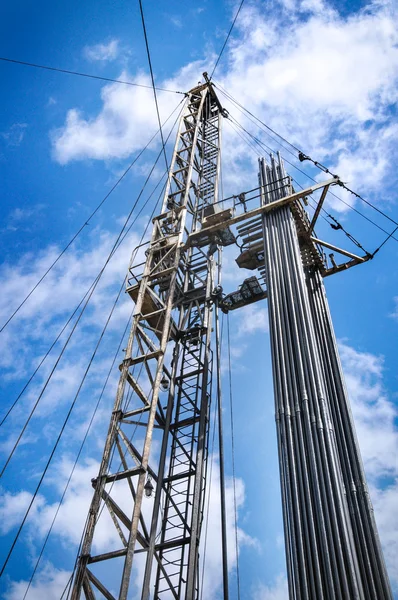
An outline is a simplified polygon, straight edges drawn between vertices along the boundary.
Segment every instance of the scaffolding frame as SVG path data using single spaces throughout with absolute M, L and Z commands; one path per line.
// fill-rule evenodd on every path
M 161 214 L 153 218 L 153 230 L 144 261 L 137 262 L 137 251 L 129 269 L 127 291 L 136 304 L 124 358 L 120 368 L 120 377 L 98 477 L 93 481 L 94 493 L 90 508 L 72 590 L 72 599 L 104 597 L 112 600 L 115 577 L 119 579 L 118 599 L 128 598 L 135 555 L 146 554 L 141 598 L 149 599 L 153 585 L 155 598 L 199 598 L 199 544 L 205 495 L 213 364 L 212 342 L 213 292 L 219 248 L 214 237 L 203 247 L 187 247 L 187 237 L 199 229 L 204 215 L 217 198 L 220 166 L 221 106 L 209 82 L 190 90 L 180 122 L 166 187 Z M 122 547 L 95 554 L 95 536 L 103 509 L 110 517 Z M 138 426 L 144 426 L 145 436 L 139 449 L 131 437 Z M 160 454 L 158 460 L 151 447 L 154 437 L 160 430 Z M 144 497 L 153 495 L 151 515 L 143 502 Z M 165 407 L 159 398 L 167 387 L 169 391 Z M 125 508 L 121 503 L 130 498 Z

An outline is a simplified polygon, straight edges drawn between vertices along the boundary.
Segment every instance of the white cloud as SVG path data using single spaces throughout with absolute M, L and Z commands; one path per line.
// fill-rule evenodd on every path
M 78 244 L 70 248 L 39 286 L 16 316 L 9 324 L 0 337 L 0 365 L 4 385 L 11 384 L 12 393 L 7 394 L 1 413 L 1 418 L 11 405 L 102 268 L 117 235 L 96 229 L 85 239 L 86 247 L 84 251 Z M 111 259 L 95 292 L 38 405 L 34 418 L 23 437 L 17 453 L 21 458 L 36 441 L 39 430 L 44 443 L 56 439 L 56 422 L 66 405 L 72 401 L 77 391 L 91 355 L 125 275 L 127 267 L 127 260 L 120 260 L 120 252 Z M 19 302 L 40 278 L 59 253 L 59 248 L 50 246 L 35 255 L 30 253 L 21 257 L 17 262 L 4 263 L 0 268 L 0 276 L 3 292 L 0 302 L 0 323 L 4 323 Z M 106 348 L 108 343 L 115 349 L 133 308 L 131 300 L 123 291 L 73 413 L 73 419 L 77 419 L 84 401 L 91 406 L 94 398 L 98 395 L 112 358 Z M 0 434 L 0 453 L 8 453 L 13 445 L 29 412 L 38 398 L 72 327 L 73 319 L 14 408 Z M 129 233 L 121 249 L 135 246 L 139 240 L 135 233 Z M 70 442 L 78 436 L 79 428 L 77 424 L 70 433 Z M 79 423 L 88 420 L 84 410 Z
M 94 45 L 89 46 L 85 46 L 83 50 L 83 54 L 86 59 L 90 61 L 96 61 L 107 62 L 115 60 L 119 55 L 120 50 L 119 45 L 119 40 L 113 38 L 109 43 L 105 44 L 101 43 Z
M 253 600 L 287 600 L 289 596 L 288 593 L 288 587 L 286 577 L 283 575 L 279 575 L 274 584 L 268 585 L 261 585 L 255 590 Z
M 394 588 L 398 591 L 398 571 L 396 558 L 398 554 L 398 514 L 396 509 L 398 501 L 398 433 L 396 425 L 397 410 L 387 395 L 383 382 L 383 359 L 370 353 L 358 351 L 344 343 L 340 343 L 339 347 L 347 385 L 350 395 L 355 423 L 374 508 L 377 523 L 389 574 Z
M 398 496 L 398 477 L 392 484 L 383 489 L 371 487 L 371 495 L 383 548 L 388 571 L 395 591 L 398 592 L 398 565 L 397 561 L 398 551 L 398 520 L 397 516 Z
M 393 318 L 398 320 L 398 296 L 396 297 L 394 297 L 393 301 L 395 306 L 393 311 L 390 316 Z
M 0 137 L 4 139 L 7 146 L 18 147 L 22 142 L 24 138 L 28 125 L 25 123 L 15 123 L 7 130 L 3 132 L 0 132 Z
M 238 335 L 240 336 L 257 332 L 257 331 L 268 332 L 268 312 L 266 307 L 264 307 L 264 303 L 249 305 L 239 309 L 238 319 L 239 317 Z
M 181 18 L 177 16 L 170 16 L 170 20 L 173 25 L 177 28 L 182 28 L 183 24 Z
M 111 84 L 103 88 L 101 94 L 103 105 L 103 109 L 96 118 L 87 118 L 77 109 L 68 110 L 65 126 L 52 133 L 54 156 L 59 163 L 65 164 L 72 160 L 88 158 L 100 159 L 125 158 L 148 142 L 151 136 L 158 128 L 154 107 L 153 93 L 150 89 Z M 174 96 L 164 92 L 159 94 L 159 104 L 162 117 L 168 116 L 177 103 Z M 121 78 L 150 86 L 150 79 L 142 75 L 133 79 L 126 73 L 122 73 Z
M 88 512 L 93 493 L 93 489 L 91 485 L 91 479 L 97 476 L 99 468 L 99 463 L 92 459 L 88 459 L 83 463 L 78 465 L 75 470 L 66 496 L 55 523 L 53 531 L 54 535 L 58 536 L 64 544 L 75 546 L 79 544 L 84 525 Z M 107 511 L 104 512 L 96 528 L 94 551 L 100 552 L 110 548 L 115 549 L 120 541 L 111 522 L 107 518 Z M 54 516 L 57 504 L 45 503 L 37 513 L 37 518 L 30 522 L 40 533 L 44 537 L 48 530 Z M 56 466 L 57 477 L 52 481 L 58 496 L 62 493 L 73 464 L 65 455 Z
M 14 494 L 8 492 L 2 493 L 0 500 L 0 530 L 2 535 L 6 534 L 20 524 L 32 498 L 32 494 L 31 493 L 24 491 Z M 34 512 L 37 512 L 38 508 L 44 504 L 44 498 L 38 495 L 34 509 Z
M 47 563 L 44 569 L 38 572 L 29 590 L 29 600 L 59 600 L 69 580 L 71 573 L 67 571 L 55 568 L 51 563 Z M 17 582 L 13 581 L 7 591 L 3 596 L 6 600 L 19 600 L 23 598 L 29 582 L 22 580 Z
M 247 12 L 244 30 L 248 34 L 248 26 L 255 26 L 254 34 L 251 38 L 251 48 L 234 63 L 249 62 L 249 50 L 254 51 L 260 63 L 251 59 L 247 66 L 246 79 L 250 84 L 254 75 L 267 82 L 264 93 L 260 88 L 257 93 L 258 98 L 274 106 L 281 105 L 296 112 L 300 101 L 303 110 L 313 112 L 323 108 L 331 116 L 355 116 L 360 122 L 375 117 L 376 97 L 391 100 L 392 82 L 397 77 L 398 53 L 394 45 L 396 41 L 396 32 L 392 22 L 383 14 L 358 14 L 345 19 L 330 11 L 325 14 L 310 14 L 308 19 L 298 21 L 296 32 L 281 45 L 274 45 L 270 48 L 264 21 L 260 20 L 257 27 L 253 19 L 258 17 L 254 8 L 252 13 Z M 273 34 L 279 35 L 279 29 L 274 27 Z
M 201 543 L 201 554 L 203 555 L 207 529 L 206 557 L 203 585 L 203 598 L 215 599 L 222 582 L 221 528 L 220 519 L 220 494 L 219 463 L 215 456 L 213 462 L 212 475 L 205 504 L 205 516 L 202 528 Z M 234 495 L 232 478 L 226 478 L 226 506 L 228 562 L 229 570 L 234 572 L 236 565 L 235 521 L 234 510 Z M 245 546 L 258 550 L 259 544 L 257 540 L 251 537 L 238 525 L 238 552 Z M 245 487 L 242 479 L 237 478 L 235 482 L 236 486 L 236 503 L 238 514 L 238 523 L 239 525 L 239 512 L 243 511 L 245 500 Z M 199 570 L 203 570 L 203 562 Z M 208 461 L 212 461 L 211 454 Z M 209 515 L 207 520 L 207 510 Z
M 33 226 L 34 228 L 41 212 L 45 206 L 44 204 L 37 204 L 30 207 L 18 207 L 12 210 L 8 217 L 8 219 L 6 227 L 0 231 L 15 231 L 22 229 L 25 231 L 30 231 Z
M 230 53 L 228 68 L 218 75 L 228 92 L 288 139 L 319 160 L 325 161 L 349 184 L 363 190 L 380 185 L 389 163 L 388 153 L 397 141 L 397 127 L 388 123 L 390 105 L 395 103 L 395 88 L 398 77 L 398 65 L 397 34 L 393 18 L 384 7 L 373 8 L 344 18 L 321 2 L 301 4 L 293 2 L 282 15 L 274 13 L 263 18 L 256 4 L 244 10 L 239 22 L 243 38 L 236 40 Z M 275 147 L 275 141 L 265 138 L 267 144 Z M 343 204 L 335 202 L 335 206 L 344 211 Z M 291 35 L 285 36 L 286 28 L 290 26 Z M 255 131 L 256 127 L 248 121 L 249 129 Z M 234 114 L 242 118 L 237 109 L 232 108 Z
M 76 468 L 63 504 L 56 520 L 52 535 L 57 537 L 60 542 L 70 548 L 75 548 L 79 543 L 93 491 L 89 480 L 98 474 L 99 463 L 90 458 Z M 215 600 L 221 585 L 222 577 L 220 512 L 219 470 L 217 458 L 209 456 L 209 461 L 213 460 L 212 477 L 209 483 L 207 498 L 203 528 L 201 557 L 207 530 L 206 557 L 204 580 L 204 597 Z M 28 524 L 30 537 L 34 534 L 32 541 L 40 543 L 44 538 L 55 514 L 57 503 L 46 502 L 41 495 L 29 518 Z M 47 564 L 39 570 L 32 589 L 32 598 L 40 598 L 39 593 L 48 588 L 46 598 L 53 598 L 53 590 L 58 593 L 59 586 L 66 583 L 69 573 L 65 571 L 60 571 Z M 120 548 L 120 540 L 106 509 L 97 524 L 94 540 L 94 552 L 103 552 Z M 0 513 L 4 522 L 10 523 L 7 532 L 18 524 L 32 496 L 28 492 L 22 491 L 12 495 L 8 494 L 4 502 L 4 509 Z M 234 517 L 233 483 L 231 478 L 227 478 L 226 487 L 227 529 L 229 569 L 234 570 L 236 563 L 236 555 Z M 73 463 L 64 456 L 54 468 L 54 475 L 47 480 L 47 486 L 53 486 L 58 496 L 61 494 Z M 123 493 L 115 487 L 112 493 L 117 502 L 128 515 L 131 511 L 131 495 L 126 485 Z M 259 543 L 238 526 L 238 539 L 239 551 L 245 546 L 258 550 Z M 26 589 L 27 581 L 12 582 L 6 596 L 7 600 L 13 600 Z M 245 499 L 244 482 L 240 479 L 236 479 L 236 504 L 238 512 L 243 510 Z M 134 587 L 138 587 L 146 564 L 137 556 L 135 570 Z M 148 523 L 152 504 L 144 502 L 143 510 Z
M 116 239 L 116 234 L 96 229 L 85 239 L 86 245 L 84 251 L 78 244 L 71 248 L 54 267 L 23 307 L 18 314 L 19 328 L 23 322 L 30 322 L 29 334 L 31 338 L 43 339 L 48 331 L 49 326 L 56 317 L 60 317 L 73 310 L 102 268 Z M 59 247 L 49 246 L 34 255 L 30 253 L 24 255 L 16 262 L 3 263 L 0 267 L 0 277 L 3 292 L 0 302 L 0 320 L 2 324 L 21 300 L 40 278 L 61 252 Z M 124 248 L 133 247 L 138 243 L 138 235 L 130 233 L 126 238 L 118 253 L 111 259 L 103 275 L 102 281 L 92 300 L 92 305 L 103 314 L 110 308 L 108 292 L 113 285 L 122 283 L 127 267 L 127 260 L 117 260 Z
M 340 343 L 339 347 L 347 385 L 349 392 L 363 459 L 368 477 L 377 482 L 379 478 L 398 475 L 398 466 L 397 462 L 398 450 L 398 434 L 395 424 L 397 413 L 396 409 L 387 396 L 383 384 L 383 359 L 366 352 L 360 352 L 344 343 Z
M 69 548 L 77 548 L 80 541 L 93 493 L 91 479 L 97 476 L 99 468 L 99 463 L 92 459 L 87 459 L 76 467 L 63 503 L 57 516 L 53 529 L 52 535 L 57 536 L 64 545 Z M 51 524 L 58 506 L 58 500 L 53 502 L 46 500 L 44 496 L 39 495 L 32 507 L 27 524 L 29 535 L 34 534 L 34 540 L 38 543 L 43 541 Z M 15 528 L 21 521 L 33 495 L 23 490 L 14 494 L 7 493 L 1 501 L 0 514 L 3 519 L 3 534 Z M 109 548 L 114 549 L 120 545 L 120 540 L 108 514 L 105 509 L 102 514 L 97 526 L 94 541 L 94 552 L 102 552 Z M 47 486 L 52 485 L 57 498 L 61 496 L 74 463 L 64 455 L 58 463 L 54 465 L 46 480 Z M 115 497 L 120 501 L 120 494 Z M 122 506 L 125 499 L 121 499 Z
M 313 157 L 326 163 L 353 187 L 359 191 L 371 192 L 379 188 L 387 171 L 394 161 L 398 127 L 389 123 L 390 108 L 396 101 L 395 88 L 398 78 L 398 35 L 393 17 L 385 4 L 368 5 L 367 9 L 344 17 L 321 1 L 292 2 L 274 6 L 274 10 L 265 17 L 259 1 L 243 8 L 216 76 L 232 96 Z M 78 108 L 69 109 L 64 126 L 53 133 L 54 157 L 61 163 L 89 158 L 104 160 L 127 156 L 142 146 L 147 140 L 147 131 L 156 131 L 156 116 L 150 90 L 129 88 L 114 84 L 102 88 L 102 108 L 97 115 L 86 115 Z M 248 172 L 248 148 L 237 135 L 225 127 L 224 151 L 225 185 L 243 186 L 254 178 L 255 166 L 252 161 Z M 186 91 L 198 81 L 203 70 L 215 61 L 209 52 L 202 62 L 189 63 L 166 81 L 157 82 L 159 86 Z M 220 94 L 221 102 L 251 131 L 273 147 L 277 145 L 248 120 Z M 158 92 L 162 117 L 170 112 L 175 102 L 173 94 Z M 150 85 L 149 77 L 139 73 L 130 78 L 134 82 Z M 333 206 L 340 211 L 348 209 L 336 200 Z M 350 203 L 355 203 L 355 198 L 347 195 Z M 120 76 L 127 79 L 127 72 Z
M 30 217 L 34 214 L 35 210 L 33 209 L 22 209 L 18 207 L 14 209 L 10 215 L 10 218 L 15 221 L 19 221 L 24 220 Z

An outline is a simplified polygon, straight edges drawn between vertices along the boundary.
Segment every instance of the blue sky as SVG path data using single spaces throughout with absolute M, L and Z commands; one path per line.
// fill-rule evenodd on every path
M 326 165 L 363 196 L 398 221 L 396 200 L 398 37 L 395 30 L 396 8 L 392 3 L 325 3 L 320 0 L 264 2 L 247 1 L 214 78 L 238 101 L 305 152 Z M 0 62 L 2 87 L 0 121 L 1 234 L 0 241 L 0 323 L 4 322 L 158 128 L 151 91 Z M 397 404 L 396 345 L 398 322 L 397 241 L 390 240 L 372 262 L 327 279 L 326 286 L 385 554 L 395 592 L 398 599 L 398 519 Z M 266 304 L 260 303 L 231 316 L 236 460 L 238 483 L 241 599 L 278 600 L 286 597 L 285 571 Z M 138 3 L 88 2 L 14 2 L 0 8 L 1 56 L 150 85 Z M 6 412 L 99 271 L 159 151 L 159 139 L 155 140 L 50 274 L 0 336 L 1 414 Z M 141 215 L 109 265 L 20 445 L 1 481 L 0 524 L 2 561 L 7 553 L 70 404 L 128 266 L 130 254 L 141 235 L 159 193 L 141 208 L 164 172 L 161 160 L 137 207 Z M 122 295 L 38 497 L 0 583 L 0 592 L 5 600 L 21 599 L 132 307 Z M 159 86 L 185 92 L 202 78 L 202 71 L 211 69 L 237 7 L 228 1 L 144 3 L 155 80 Z M 114 369 L 71 485 L 27 598 L 58 598 L 69 576 L 91 494 L 90 478 L 95 475 L 113 399 L 117 373 Z M 224 121 L 223 182 L 225 196 L 257 186 L 257 155 Z M 1 429 L 0 454 L 4 462 L 61 348 L 56 346 Z M 326 208 L 371 252 L 386 235 L 336 198 Z M 217 470 L 215 466 L 208 535 L 211 541 L 207 565 L 207 598 L 219 598 L 220 558 L 217 537 Z M 245 117 L 220 93 L 221 102 L 246 129 L 314 178 L 319 171 L 299 161 Z M 234 268 L 235 249 L 227 249 L 224 261 L 224 290 L 235 289 L 249 273 Z M 389 232 L 393 224 L 341 189 L 337 195 Z M 321 221 L 317 235 L 355 251 L 345 236 Z M 161 119 L 166 119 L 182 99 L 178 94 L 159 92 Z M 230 518 L 232 506 L 230 434 L 226 391 L 227 495 Z M 234 555 L 231 549 L 231 598 L 237 598 Z M 292 176 L 305 187 L 310 181 L 293 166 L 285 165 Z M 229 389 L 224 367 L 224 390 Z M 177 112 L 165 128 L 170 130 Z

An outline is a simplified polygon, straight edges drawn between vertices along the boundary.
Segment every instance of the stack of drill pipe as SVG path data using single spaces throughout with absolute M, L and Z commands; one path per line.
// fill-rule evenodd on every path
M 366 599 L 392 598 L 392 594 L 383 556 L 362 462 L 340 360 L 328 304 L 321 274 L 318 269 L 309 269 L 307 275 L 308 292 L 315 329 L 331 415 L 335 430 L 337 447 L 352 525 L 356 550 Z
M 326 366 L 320 348 L 313 316 L 314 302 L 311 306 L 294 221 L 289 207 L 285 206 L 263 214 L 266 278 L 267 284 L 277 430 L 289 591 L 290 599 L 332 600 L 338 598 L 356 599 L 375 598 L 391 598 L 387 594 L 375 596 L 368 595 L 368 586 L 364 584 L 355 539 L 357 532 L 352 525 L 337 441 L 343 439 L 346 432 L 335 419 L 330 407 L 337 400 L 328 396 L 333 390 L 325 374 Z M 271 155 L 270 165 L 260 160 L 260 182 L 264 187 L 262 199 L 265 204 L 274 201 L 288 194 L 283 164 L 279 157 L 278 164 Z

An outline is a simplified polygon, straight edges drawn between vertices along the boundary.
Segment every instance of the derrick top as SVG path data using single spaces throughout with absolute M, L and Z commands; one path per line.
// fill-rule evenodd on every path
M 205 83 L 200 83 L 189 91 L 186 95 L 190 96 L 199 94 L 204 89 L 208 88 L 210 94 L 212 98 L 216 104 L 220 112 L 223 117 L 228 118 L 228 111 L 222 107 L 221 103 L 215 91 L 214 87 L 209 78 L 207 72 L 203 72 L 203 76 L 205 80 Z

